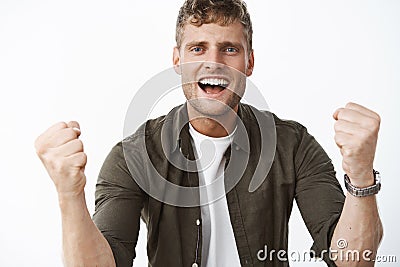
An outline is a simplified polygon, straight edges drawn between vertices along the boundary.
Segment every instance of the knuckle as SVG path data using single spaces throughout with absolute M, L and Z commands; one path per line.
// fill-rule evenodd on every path
M 52 168 L 55 171 L 53 172 L 59 173 L 63 173 L 65 170 L 65 165 L 63 160 L 61 159 L 57 159 L 53 160 L 50 160 L 50 164 Z
M 82 152 L 81 153 L 82 161 L 85 165 L 87 161 L 87 157 L 86 153 Z
M 46 168 L 48 167 L 52 168 L 52 163 L 51 159 L 47 153 L 42 153 L 44 154 L 39 154 L 39 157 L 42 162 Z
M 83 143 L 80 139 L 75 139 L 70 142 L 73 142 L 73 144 L 76 150 L 80 152 L 83 151 L 84 148 Z
M 87 161 L 87 157 L 86 153 L 82 152 L 79 152 L 75 154 L 75 160 L 78 165 L 85 165 Z
M 334 141 L 335 139 L 336 143 L 339 143 L 340 139 L 341 141 L 339 134 L 335 134 L 334 137 Z
M 373 132 L 377 132 L 378 131 L 380 127 L 380 123 L 379 121 L 374 119 L 372 119 L 368 120 L 365 124 L 365 125 L 369 130 Z
M 338 138 L 338 133 L 335 132 L 334 136 L 333 136 L 335 140 Z
M 373 127 L 373 130 L 377 132 L 377 130 L 378 132 L 380 128 L 380 124 L 381 120 L 379 116 L 378 115 L 377 121 L 376 119 Z
M 41 146 L 39 147 L 37 147 L 36 150 L 37 155 L 41 158 L 45 158 L 46 152 L 47 154 L 47 149 Z
M 72 140 L 77 138 L 77 135 L 75 131 L 71 128 L 68 128 L 64 131 L 66 131 L 65 134 L 65 138 L 71 139 Z
M 339 108 L 338 111 L 338 116 L 339 114 L 341 118 L 346 112 L 348 110 L 345 108 Z
M 345 106 L 345 108 L 350 108 L 354 106 L 355 104 L 352 102 L 348 102 Z
M 36 143 L 35 146 L 36 153 L 42 161 L 43 160 L 47 162 L 47 161 L 51 160 L 52 156 L 51 155 L 51 149 L 48 145 L 41 142 L 38 143 Z
M 376 115 L 376 119 L 378 123 L 379 125 L 381 121 L 381 118 L 379 114 L 375 113 Z
M 37 139 L 34 144 L 34 145 L 37 155 L 41 156 L 41 155 L 45 154 L 47 149 L 45 148 L 47 147 L 43 146 L 43 144 Z
M 339 120 L 335 122 L 334 128 L 336 132 L 342 132 L 344 133 L 348 131 L 348 126 L 345 121 L 341 120 Z
M 82 141 L 78 140 L 77 145 L 77 147 L 78 151 L 82 151 L 83 153 L 84 147 Z
M 75 161 L 74 165 L 78 167 L 84 167 L 86 165 L 87 161 L 87 156 L 84 152 L 80 152 L 75 155 Z
M 67 124 L 68 126 L 73 127 L 79 127 L 79 123 L 76 121 L 69 121 Z
M 336 121 L 334 124 L 334 130 L 337 131 L 340 129 L 340 121 Z
M 43 135 L 41 135 L 37 137 L 34 142 L 34 147 L 38 155 L 42 155 L 45 154 L 48 148 L 46 145 L 46 144 L 43 139 L 44 139 Z
M 373 111 L 371 111 L 372 115 L 371 113 L 372 120 L 373 119 L 379 124 L 381 122 L 381 118 L 379 114 Z
M 65 122 L 61 121 L 57 123 L 53 126 L 56 126 L 58 128 L 67 128 L 68 126 Z

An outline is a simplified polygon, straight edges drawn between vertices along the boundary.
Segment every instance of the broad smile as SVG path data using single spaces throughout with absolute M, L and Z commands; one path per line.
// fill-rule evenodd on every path
M 199 87 L 203 91 L 209 96 L 215 97 L 223 93 L 224 90 L 228 87 L 230 83 L 226 78 L 218 77 L 204 77 L 206 78 L 202 78 L 198 81 L 198 85 Z

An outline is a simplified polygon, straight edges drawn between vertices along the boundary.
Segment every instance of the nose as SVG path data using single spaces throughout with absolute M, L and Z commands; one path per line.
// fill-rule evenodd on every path
M 209 49 L 211 50 L 207 51 L 207 54 L 204 60 L 204 64 L 203 66 L 207 69 L 211 71 L 219 69 L 223 67 L 224 65 L 223 57 L 222 56 L 218 50 L 219 49 Z

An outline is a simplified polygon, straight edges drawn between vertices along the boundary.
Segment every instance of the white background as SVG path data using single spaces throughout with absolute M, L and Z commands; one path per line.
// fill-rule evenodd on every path
M 88 157 L 86 194 L 91 214 L 94 207 L 94 188 L 99 168 L 112 146 L 122 138 L 125 113 L 132 98 L 143 83 L 159 72 L 171 66 L 176 14 L 183 1 L 136 1 L 130 0 L 98 1 L 1 0 L 0 5 L 0 149 L 1 175 L 0 266 L 61 266 L 61 226 L 56 193 L 53 185 L 35 154 L 33 144 L 36 137 L 55 122 L 77 120 L 81 123 L 82 137 Z M 326 1 L 315 0 L 291 1 L 286 0 L 264 1 L 248 0 L 248 7 L 251 13 L 254 27 L 255 71 L 251 79 L 263 92 L 272 111 L 282 118 L 293 119 L 305 124 L 332 158 L 341 181 L 342 174 L 340 154 L 333 141 L 333 111 L 351 101 L 358 102 L 378 112 L 383 117 L 374 168 L 382 171 L 383 187 L 378 199 L 385 235 L 379 251 L 379 255 L 395 255 L 400 262 L 398 242 L 400 238 L 398 201 L 400 184 L 399 165 L 399 135 L 400 43 L 400 1 L 381 0 L 367 1 L 346 0 Z M 306 251 L 313 243 L 295 207 L 290 224 L 290 250 Z M 135 266 L 146 266 L 145 232 L 143 224 Z M 176 100 L 163 108 L 165 112 L 180 101 Z M 292 266 L 313 266 L 309 263 L 296 263 Z M 376 266 L 394 266 L 397 264 L 381 263 Z

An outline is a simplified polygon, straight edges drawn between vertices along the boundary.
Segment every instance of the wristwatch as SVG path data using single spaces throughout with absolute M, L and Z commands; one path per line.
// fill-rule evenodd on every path
M 348 192 L 352 195 L 358 197 L 364 197 L 376 194 L 380 191 L 381 187 L 381 177 L 379 172 L 375 170 L 373 170 L 374 177 L 375 181 L 375 184 L 364 188 L 360 188 L 355 186 L 351 184 L 350 180 L 347 174 L 344 175 L 345 186 Z

